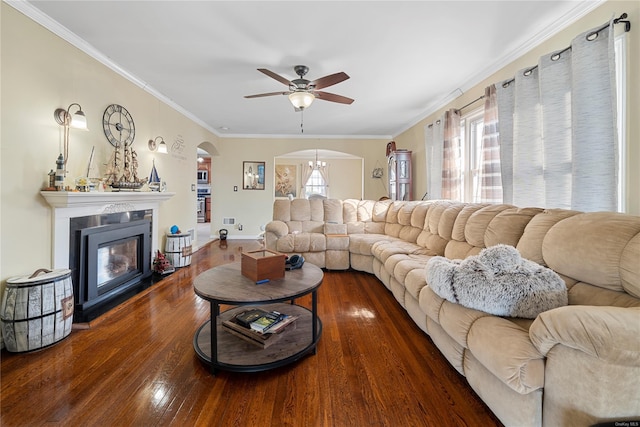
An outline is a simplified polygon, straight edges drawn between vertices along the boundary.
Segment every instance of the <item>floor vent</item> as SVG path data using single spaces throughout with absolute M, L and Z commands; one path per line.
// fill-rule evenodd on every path
M 226 217 L 224 218 L 223 219 L 223 225 L 234 225 L 235 223 L 235 218 L 231 217 Z

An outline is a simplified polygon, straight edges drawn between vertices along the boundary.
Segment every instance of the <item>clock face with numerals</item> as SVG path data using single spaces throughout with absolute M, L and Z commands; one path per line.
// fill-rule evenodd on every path
M 117 104 L 112 104 L 107 107 L 103 116 L 103 126 L 105 135 L 111 144 L 115 147 L 126 147 L 132 145 L 135 135 L 135 126 L 131 114 L 123 107 Z

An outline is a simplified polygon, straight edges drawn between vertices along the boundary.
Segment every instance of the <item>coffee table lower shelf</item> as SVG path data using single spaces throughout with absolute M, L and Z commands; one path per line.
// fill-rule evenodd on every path
M 237 307 L 223 312 L 216 319 L 217 329 L 215 335 L 217 339 L 217 358 L 212 363 L 211 350 L 211 319 L 199 327 L 194 336 L 193 344 L 197 355 L 201 361 L 209 365 L 214 372 L 219 369 L 228 371 L 243 372 L 257 372 L 271 369 L 287 365 L 296 361 L 310 353 L 315 354 L 317 343 L 321 335 L 322 327 L 321 319 L 317 318 L 317 327 L 314 341 L 312 327 L 312 313 L 309 309 L 293 304 L 281 304 L 260 305 L 260 308 L 269 311 L 273 310 L 292 315 L 298 316 L 295 329 L 282 332 L 283 336 L 276 342 L 264 349 L 233 335 L 222 328 L 222 322 L 231 318 L 236 314 L 247 309 L 246 306 Z

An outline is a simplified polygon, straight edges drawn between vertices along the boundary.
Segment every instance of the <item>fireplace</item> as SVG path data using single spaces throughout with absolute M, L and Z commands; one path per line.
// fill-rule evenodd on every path
M 149 286 L 151 271 L 151 212 L 142 210 L 72 218 L 70 226 L 70 243 L 69 264 L 72 270 L 75 304 L 74 321 L 80 322 L 91 320 L 126 299 Z
M 150 258 L 159 248 L 159 218 L 160 204 L 172 198 L 175 193 L 164 192 L 69 192 L 42 191 L 41 194 L 51 207 L 52 217 L 52 267 L 56 269 L 68 268 L 72 270 L 75 305 L 74 322 L 87 322 L 151 285 Z M 91 247 L 96 259 L 81 254 L 80 244 Z M 95 279 L 95 284 L 88 284 L 88 278 Z

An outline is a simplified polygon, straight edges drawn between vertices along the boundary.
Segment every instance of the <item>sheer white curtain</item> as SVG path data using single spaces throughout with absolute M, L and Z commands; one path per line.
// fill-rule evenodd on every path
M 313 166 L 308 164 L 301 164 L 301 186 L 300 197 L 304 197 L 306 193 L 306 187 L 307 183 L 313 172 Z
M 513 81 L 497 85 L 497 94 L 499 114 L 500 150 L 504 202 L 522 206 L 539 206 L 587 211 L 606 210 L 615 211 L 617 206 L 617 150 L 614 47 L 613 42 L 613 23 L 591 40 L 594 29 L 581 34 L 573 40 L 570 48 L 541 58 L 537 67 L 519 71 Z
M 443 123 L 444 117 L 425 127 L 425 150 L 427 170 L 427 199 L 433 200 L 442 198 L 442 175 L 444 130 Z
M 324 181 L 326 189 L 326 193 L 328 197 L 329 181 L 329 164 L 326 164 L 326 165 L 318 167 L 319 172 Z

